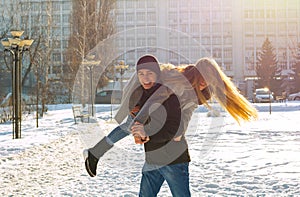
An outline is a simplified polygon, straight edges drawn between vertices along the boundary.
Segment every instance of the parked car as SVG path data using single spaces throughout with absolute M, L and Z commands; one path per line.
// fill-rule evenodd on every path
M 295 100 L 299 101 L 300 99 L 300 92 L 295 93 L 291 94 L 288 96 L 288 100 Z
M 120 104 L 122 99 L 122 90 L 103 90 L 97 93 L 96 92 L 95 100 L 95 104 Z
M 266 102 L 272 102 L 274 101 L 274 97 L 272 92 L 267 88 L 258 88 L 260 89 L 256 89 L 254 93 L 253 102 L 259 103 Z
M 36 104 L 35 100 L 37 99 L 33 96 L 25 94 L 23 94 L 21 95 L 22 101 L 22 105 L 32 105 Z M 12 100 L 12 93 L 8 93 L 5 98 L 1 101 L 0 106 L 0 107 L 7 106 L 11 106 L 13 101 Z

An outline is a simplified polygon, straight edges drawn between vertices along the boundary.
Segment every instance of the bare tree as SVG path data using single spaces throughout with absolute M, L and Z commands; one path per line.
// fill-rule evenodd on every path
M 88 80 L 87 70 L 79 70 L 79 67 L 84 60 L 90 59 L 87 56 L 91 50 L 100 42 L 105 39 L 110 35 L 114 34 L 114 19 L 112 14 L 112 10 L 114 9 L 115 0 L 73 0 L 73 11 L 71 25 L 72 27 L 68 50 L 66 52 L 68 60 L 68 64 L 64 76 L 64 81 L 68 81 L 68 87 L 71 93 L 75 78 L 76 74 L 80 75 L 81 83 L 80 81 L 81 89 L 81 99 L 85 93 L 86 88 L 84 87 L 86 79 Z M 107 78 L 104 74 L 99 80 L 102 83 L 96 83 L 104 86 L 107 82 Z M 81 102 L 84 104 L 84 101 Z

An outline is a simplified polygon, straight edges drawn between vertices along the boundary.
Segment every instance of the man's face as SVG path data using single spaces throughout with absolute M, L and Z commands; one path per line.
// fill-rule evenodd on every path
M 141 85 L 142 85 L 144 89 L 149 89 L 154 86 L 155 83 L 157 79 L 157 77 L 156 73 L 148 69 L 140 69 L 137 74 L 138 76 L 139 81 Z

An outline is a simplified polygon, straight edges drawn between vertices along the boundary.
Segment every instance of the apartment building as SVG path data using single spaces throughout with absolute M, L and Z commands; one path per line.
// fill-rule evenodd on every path
M 269 38 L 274 48 L 278 61 L 278 66 L 285 71 L 291 69 L 295 62 L 294 53 L 297 45 L 300 41 L 300 0 L 294 0 L 178 0 L 117 0 L 115 9 L 112 14 L 116 22 L 116 39 L 115 46 L 118 50 L 117 61 L 123 61 L 133 69 L 136 61 L 142 54 L 149 53 L 156 55 L 160 61 L 165 63 L 169 62 L 176 65 L 196 62 L 196 60 L 204 56 L 214 57 L 225 72 L 240 88 L 247 95 L 252 93 L 253 80 L 256 76 L 255 69 L 258 54 L 265 39 Z M 51 56 L 53 63 L 49 71 L 49 77 L 58 80 L 62 73 L 62 67 L 65 62 L 62 52 L 66 49 L 70 28 L 69 18 L 72 11 L 72 0 L 20 0 L 30 4 L 30 12 L 22 15 L 20 20 L 32 19 L 30 27 L 36 28 L 33 18 L 42 13 L 41 17 L 45 19 L 43 24 L 48 25 L 49 7 L 51 1 L 51 14 L 52 20 L 50 28 L 52 37 L 51 42 L 55 47 Z M 9 1 L 1 0 L 2 4 Z
M 63 67 L 65 64 L 65 58 L 63 54 L 68 45 L 68 41 L 70 34 L 70 18 L 72 10 L 72 0 L 2 0 L 1 3 L 0 12 L 3 17 L 2 20 L 1 33 L 8 32 L 13 28 L 16 29 L 24 30 L 24 35 L 35 39 L 35 44 L 39 43 L 46 43 L 47 46 L 41 47 L 45 50 L 42 58 L 48 58 L 50 63 L 47 70 L 49 82 L 53 84 L 57 83 L 63 73 Z M 34 68 L 24 85 L 23 90 L 25 93 L 34 87 L 35 81 L 34 71 L 37 68 Z M 11 86 L 8 80 L 4 85 Z M 26 59 L 23 59 L 23 64 L 26 65 Z M 46 72 L 44 71 L 35 71 L 36 72 Z M 40 62 L 44 61 L 39 60 Z M 25 58 L 26 54 L 24 54 Z
M 134 64 L 135 60 L 143 53 L 152 53 L 157 56 L 160 61 L 165 62 L 170 62 L 174 64 L 193 63 L 202 56 L 210 56 L 216 59 L 227 75 L 231 77 L 244 93 L 248 95 L 252 94 L 253 79 L 256 75 L 255 70 L 255 64 L 257 61 L 257 56 L 265 39 L 269 38 L 277 55 L 278 65 L 283 71 L 291 69 L 295 61 L 293 54 L 300 39 L 300 1 L 296 0 L 191 0 L 167 0 L 163 1 L 155 0 L 150 1 L 144 0 L 117 0 L 116 23 L 118 31 L 122 35 L 118 41 L 118 49 L 122 50 L 123 58 L 128 64 Z

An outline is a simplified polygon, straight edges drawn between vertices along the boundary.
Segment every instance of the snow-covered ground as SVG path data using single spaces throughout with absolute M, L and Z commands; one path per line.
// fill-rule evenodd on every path
M 49 106 L 49 111 L 38 121 L 40 127 L 36 128 L 36 121 L 33 115 L 28 115 L 22 122 L 22 139 L 12 139 L 12 127 L 11 123 L 0 124 L 0 196 L 134 196 L 138 196 L 141 171 L 144 160 L 143 146 L 135 144 L 131 135 L 119 142 L 100 160 L 98 168 L 98 175 L 93 178 L 89 177 L 85 171 L 82 150 L 91 146 L 117 125 L 111 118 L 111 105 L 97 105 L 96 119 L 88 123 L 74 124 L 71 105 Z M 300 102 L 288 102 L 286 103 L 272 103 L 270 115 L 269 104 L 255 104 L 259 112 L 259 120 L 239 126 L 227 113 L 222 112 L 220 117 L 208 117 L 208 113 L 203 107 L 199 107 L 195 112 L 190 123 L 187 135 L 192 161 L 190 165 L 190 184 L 192 196 L 300 196 L 300 128 L 299 124 L 300 110 Z M 158 196 L 171 196 L 170 191 L 165 183 Z M 114 110 L 118 106 L 112 106 Z

